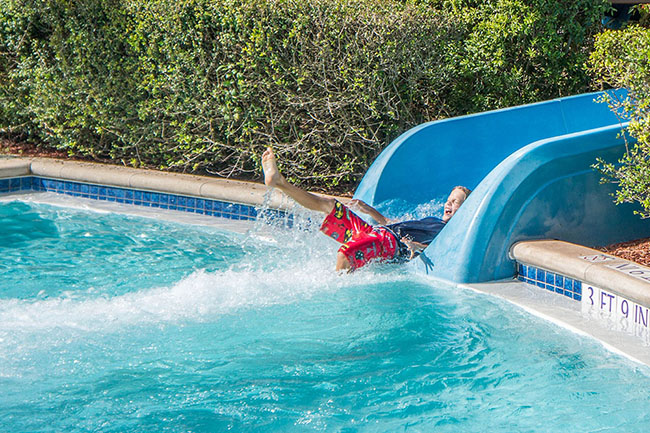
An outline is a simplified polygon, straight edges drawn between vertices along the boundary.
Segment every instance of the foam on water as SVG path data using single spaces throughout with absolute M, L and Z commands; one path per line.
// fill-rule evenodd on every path
M 319 257 L 313 257 L 306 262 L 267 270 L 250 268 L 250 264 L 233 266 L 227 270 L 214 272 L 196 271 L 172 286 L 135 291 L 117 296 L 87 297 L 60 297 L 42 300 L 22 300 L 18 299 L 0 300 L 0 335 L 6 335 L 18 331 L 43 330 L 54 328 L 74 328 L 89 331 L 104 331 L 113 329 L 117 326 L 152 323 L 214 320 L 225 314 L 231 314 L 243 309 L 263 308 L 272 305 L 289 303 L 308 298 L 314 295 L 360 284 L 382 282 L 381 276 L 370 272 L 359 272 L 352 277 L 343 277 L 333 272 L 331 264 L 324 265 Z M 394 275 L 383 279 L 395 282 L 399 281 Z

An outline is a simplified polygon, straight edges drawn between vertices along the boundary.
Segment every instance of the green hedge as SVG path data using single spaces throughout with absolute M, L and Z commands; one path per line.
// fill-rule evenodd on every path
M 600 34 L 590 60 L 591 69 L 596 79 L 607 87 L 623 87 L 629 90 L 626 99 L 608 101 L 617 112 L 625 112 L 629 119 L 630 123 L 627 129 L 630 135 L 636 139 L 636 143 L 628 145 L 626 152 L 617 163 L 608 163 L 601 160 L 596 165 L 605 176 L 605 180 L 617 184 L 615 203 L 635 202 L 641 205 L 641 211 L 637 212 L 643 218 L 650 218 L 650 29 L 635 25 L 619 31 L 608 31 Z M 642 21 L 649 25 L 650 7 L 646 6 Z
M 66 150 L 71 155 L 81 155 L 125 164 L 248 178 L 259 173 L 258 157 L 265 146 L 275 146 L 289 178 L 307 186 L 329 187 L 355 184 L 379 151 L 400 133 L 424 121 L 577 93 L 587 89 L 589 80 L 583 68 L 607 0 L 488 0 L 482 1 L 312 0 L 3 0 L 0 10 L 0 130 L 8 136 Z

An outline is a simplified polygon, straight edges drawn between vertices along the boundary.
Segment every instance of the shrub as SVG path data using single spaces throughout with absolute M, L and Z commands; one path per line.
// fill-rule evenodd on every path
M 580 0 L 571 2 L 542 0 L 488 0 L 458 2 L 467 4 L 458 10 L 471 25 L 469 33 L 465 36 L 463 49 L 453 61 L 462 69 L 461 81 L 456 84 L 458 95 L 453 104 L 468 112 L 480 111 L 532 102 L 584 92 L 587 88 L 588 79 L 584 67 L 593 43 L 593 35 L 601 29 L 600 20 L 607 8 L 612 6 L 606 1 Z
M 597 38 L 595 49 L 590 58 L 590 68 L 599 83 L 605 86 L 628 88 L 627 98 L 620 100 L 608 100 L 614 110 L 624 112 L 629 119 L 628 134 L 636 140 L 627 146 L 627 151 L 616 164 L 601 160 L 595 165 L 605 176 L 604 180 L 608 180 L 617 184 L 615 203 L 638 202 L 643 210 L 636 212 L 643 218 L 650 218 L 650 29 L 635 25 L 619 31 L 606 31 Z
M 424 121 L 554 97 L 584 91 L 589 79 L 581 67 L 588 53 L 605 0 L 579 0 L 568 5 L 561 0 L 436 0 L 184 0 L 5 0 L 0 8 L 0 125 L 4 134 L 67 150 L 68 154 L 114 160 L 127 165 L 217 174 L 232 177 L 250 177 L 259 172 L 258 156 L 266 145 L 275 147 L 287 176 L 303 185 L 329 188 L 356 183 L 380 150 L 400 133 Z

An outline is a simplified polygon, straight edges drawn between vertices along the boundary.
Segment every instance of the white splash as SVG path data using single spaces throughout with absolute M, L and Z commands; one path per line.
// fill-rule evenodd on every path
M 316 294 L 335 291 L 347 286 L 373 283 L 403 278 L 398 275 L 378 274 L 371 270 L 348 275 L 340 275 L 333 271 L 331 264 L 324 264 L 320 257 L 284 267 L 274 266 L 268 269 L 261 269 L 251 266 L 243 266 L 213 273 L 201 270 L 193 273 L 172 286 L 136 291 L 118 296 L 80 299 L 67 297 L 39 300 L 23 300 L 13 299 L 0 301 L 0 338 L 13 332 L 39 332 L 53 329 L 70 328 L 85 331 L 109 331 L 125 326 L 140 324 L 161 324 L 191 321 L 212 321 L 225 314 L 232 314 L 244 309 L 256 309 L 308 299 Z

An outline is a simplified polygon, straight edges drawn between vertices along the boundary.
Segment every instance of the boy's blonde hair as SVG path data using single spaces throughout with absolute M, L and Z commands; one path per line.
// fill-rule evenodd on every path
M 471 190 L 466 187 L 462 186 L 458 185 L 460 186 L 454 186 L 456 187 L 452 188 L 452 192 L 457 189 L 459 189 L 465 193 L 466 197 L 466 198 L 470 195 L 471 191 Z

